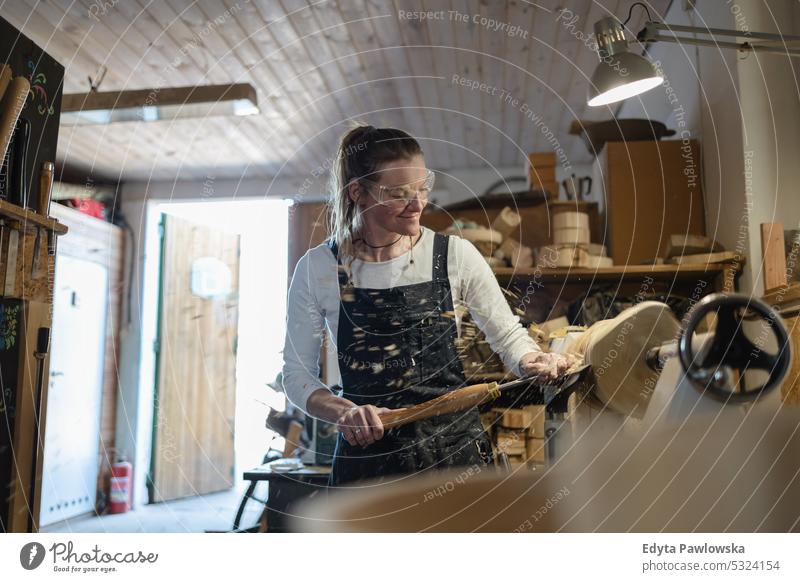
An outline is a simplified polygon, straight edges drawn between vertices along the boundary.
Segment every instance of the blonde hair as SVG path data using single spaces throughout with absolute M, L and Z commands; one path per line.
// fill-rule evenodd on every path
M 349 187 L 352 182 L 365 178 L 375 180 L 373 174 L 378 171 L 383 164 L 400 159 L 408 159 L 416 155 L 422 155 L 422 150 L 417 140 L 404 131 L 393 128 L 378 128 L 368 125 L 354 127 L 342 136 L 330 175 L 328 208 L 330 238 L 336 244 L 343 263 L 346 256 L 351 259 L 355 256 L 353 245 L 356 233 L 364 226 L 359 205 L 349 197 Z

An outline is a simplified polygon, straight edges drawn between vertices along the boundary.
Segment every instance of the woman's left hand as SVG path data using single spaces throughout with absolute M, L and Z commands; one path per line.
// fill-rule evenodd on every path
M 522 373 L 526 376 L 537 376 L 546 381 L 554 380 L 566 372 L 571 367 L 571 362 L 569 358 L 560 354 L 541 352 L 529 352 L 522 357 L 520 361 L 520 368 Z

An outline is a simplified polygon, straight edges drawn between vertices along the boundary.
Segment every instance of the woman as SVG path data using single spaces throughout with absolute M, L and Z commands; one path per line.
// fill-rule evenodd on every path
M 419 220 L 433 185 L 433 174 L 427 169 L 419 143 L 402 130 L 369 126 L 353 128 L 341 140 L 332 177 L 330 240 L 308 251 L 298 263 L 290 287 L 283 375 L 288 398 L 308 414 L 336 424 L 339 430 L 330 483 L 336 485 L 457 465 L 483 465 L 492 462 L 491 446 L 480 422 L 477 409 L 444 415 L 385 430 L 378 414 L 422 402 L 468 384 L 455 345 L 458 329 L 453 305 L 462 302 L 505 364 L 519 375 L 539 375 L 552 378 L 566 370 L 568 363 L 564 357 L 542 352 L 513 315 L 488 264 L 473 245 L 464 239 L 438 234 L 421 226 Z M 325 326 L 335 347 L 343 389 L 338 396 L 317 379 L 322 333 Z

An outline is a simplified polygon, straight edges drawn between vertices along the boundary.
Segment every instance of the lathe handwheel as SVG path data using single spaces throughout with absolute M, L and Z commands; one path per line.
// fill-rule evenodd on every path
M 680 360 L 688 377 L 698 388 L 726 401 L 747 401 L 755 399 L 776 387 L 784 377 L 790 365 L 791 349 L 787 331 L 779 315 L 762 301 L 745 295 L 737 294 L 713 294 L 702 299 L 692 310 L 680 339 L 678 349 Z M 766 323 L 777 341 L 778 353 L 773 355 L 753 343 L 744 332 L 743 324 L 746 313 L 755 313 Z M 703 318 L 710 313 L 717 313 L 716 328 L 710 341 L 704 348 L 699 360 L 692 347 L 692 338 Z M 762 386 L 748 388 L 744 379 L 744 373 L 749 370 L 764 370 L 770 376 Z M 733 377 L 731 370 L 739 371 L 738 380 Z

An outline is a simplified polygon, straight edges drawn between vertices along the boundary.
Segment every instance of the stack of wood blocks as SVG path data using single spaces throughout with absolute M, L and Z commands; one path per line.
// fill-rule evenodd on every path
M 537 265 L 541 267 L 570 267 L 593 268 L 609 267 L 613 265 L 612 259 L 606 256 L 607 252 L 604 245 L 591 243 L 589 216 L 586 212 L 561 211 L 551 215 L 552 244 L 538 249 L 537 258 Z
M 497 216 L 492 224 L 492 229 L 503 234 L 503 241 L 493 254 L 493 257 L 503 262 L 503 267 L 507 263 L 509 266 L 517 268 L 528 268 L 533 266 L 533 252 L 531 248 L 522 244 L 511 235 L 519 233 L 521 218 L 519 214 L 515 212 L 509 207 L 505 207 Z
M 554 152 L 529 153 L 528 160 L 528 185 L 530 190 L 536 190 L 546 192 L 550 198 L 558 199 L 559 189 L 556 179 L 555 167 L 556 165 L 556 156 Z
M 450 227 L 443 231 L 446 234 L 455 235 L 470 241 L 484 257 L 489 265 L 493 267 L 500 267 L 511 266 L 517 268 L 529 268 L 533 266 L 533 249 L 520 243 L 515 237 L 519 237 L 521 219 L 520 215 L 509 207 L 505 207 L 495 218 L 489 228 L 470 221 L 459 219 L 455 220 Z
M 495 460 L 499 464 L 500 453 L 505 453 L 512 469 L 525 465 L 530 469 L 545 464 L 545 407 L 540 405 L 529 405 L 522 408 L 495 408 L 482 415 L 482 420 L 491 436 Z

